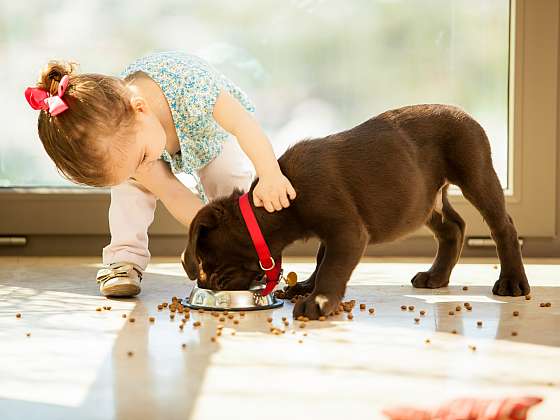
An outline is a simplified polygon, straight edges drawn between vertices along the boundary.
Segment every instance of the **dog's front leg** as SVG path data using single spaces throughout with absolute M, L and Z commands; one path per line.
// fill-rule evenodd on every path
M 316 273 L 315 288 L 307 298 L 301 299 L 295 304 L 293 314 L 294 318 L 304 316 L 312 320 L 317 319 L 322 315 L 329 315 L 336 310 L 345 293 L 347 283 L 354 269 L 359 262 L 367 244 L 369 237 L 365 227 L 354 227 L 343 230 L 323 241 L 324 247 L 324 255 L 321 263 Z
M 324 257 L 325 247 L 323 243 L 321 243 L 318 250 L 316 258 L 316 266 L 314 271 L 309 278 L 305 280 L 287 288 L 284 293 L 284 299 L 291 299 L 299 295 L 304 295 L 310 293 L 314 290 L 317 273 L 320 265 Z

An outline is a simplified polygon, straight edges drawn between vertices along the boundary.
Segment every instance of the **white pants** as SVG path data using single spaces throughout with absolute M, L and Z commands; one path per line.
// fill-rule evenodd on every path
M 103 263 L 108 264 L 116 262 L 133 262 L 145 270 L 149 262 L 150 254 L 148 247 L 148 228 L 153 221 L 157 198 L 136 181 L 130 179 L 122 184 L 111 188 L 111 201 L 109 211 L 109 225 L 111 236 L 111 243 L 103 249 Z M 244 153 L 238 144 L 235 138 L 230 136 L 225 142 L 221 154 L 204 167 L 198 171 L 199 178 L 209 200 L 224 195 L 229 195 L 235 187 L 247 191 L 254 177 L 254 169 L 251 162 Z

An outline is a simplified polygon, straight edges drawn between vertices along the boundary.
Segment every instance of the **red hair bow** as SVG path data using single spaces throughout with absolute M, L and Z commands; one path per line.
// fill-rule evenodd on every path
M 25 97 L 31 107 L 36 110 L 44 110 L 49 111 L 50 115 L 55 116 L 63 112 L 69 108 L 62 98 L 68 86 L 69 78 L 67 74 L 59 81 L 58 91 L 58 95 L 52 96 L 46 90 L 30 87 L 25 90 Z

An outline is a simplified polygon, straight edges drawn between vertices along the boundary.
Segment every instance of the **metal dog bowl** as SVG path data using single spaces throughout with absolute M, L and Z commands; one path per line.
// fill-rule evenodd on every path
M 263 310 L 277 308 L 283 306 L 283 301 L 276 298 L 273 292 L 263 297 L 260 293 L 260 289 L 254 290 L 226 291 L 215 291 L 208 289 L 203 289 L 195 286 L 188 297 L 184 298 L 182 302 L 183 305 L 192 309 L 200 309 L 218 311 L 228 310 L 229 311 L 242 311 Z

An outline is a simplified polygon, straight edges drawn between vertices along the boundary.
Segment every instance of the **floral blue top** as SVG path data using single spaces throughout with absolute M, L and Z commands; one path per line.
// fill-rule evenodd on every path
M 254 107 L 245 93 L 224 76 L 202 59 L 183 52 L 172 51 L 153 53 L 138 59 L 124 69 L 119 77 L 124 78 L 137 72 L 143 72 L 156 82 L 162 90 L 166 98 L 172 114 L 181 150 L 172 157 L 165 149 L 161 158 L 170 165 L 173 173 L 183 172 L 191 175 L 195 178 L 201 199 L 207 204 L 208 200 L 196 172 L 220 154 L 223 142 L 229 135 L 215 120 L 212 115 L 214 106 L 221 89 L 227 91 L 233 96 L 250 112 L 254 112 Z

